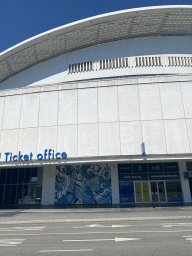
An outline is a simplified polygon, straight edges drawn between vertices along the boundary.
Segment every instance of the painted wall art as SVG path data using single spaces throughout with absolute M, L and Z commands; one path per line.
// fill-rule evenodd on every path
M 100 163 L 98 164 L 78 165 L 56 166 L 56 173 L 55 194 L 55 204 L 112 204 L 111 174 L 110 164 Z

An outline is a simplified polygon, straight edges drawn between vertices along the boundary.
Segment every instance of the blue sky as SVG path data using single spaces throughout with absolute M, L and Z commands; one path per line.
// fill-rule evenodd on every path
M 109 12 L 140 7 L 164 5 L 188 5 L 192 4 L 192 0 L 174 0 L 176 1 L 168 0 L 137 0 L 133 1 L 129 0 L 0 0 L 0 52 L 1 52 L 31 37 L 56 27 L 85 18 Z

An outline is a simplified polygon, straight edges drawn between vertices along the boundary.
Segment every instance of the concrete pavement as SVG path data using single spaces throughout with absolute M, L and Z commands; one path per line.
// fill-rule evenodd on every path
M 33 224 L 56 223 L 62 223 L 95 222 L 103 222 L 128 221 L 163 220 L 179 220 L 192 219 L 192 206 L 179 206 L 175 207 L 160 207 L 152 208 L 154 207 L 138 208 L 101 208 L 63 209 L 0 209 L 0 225 L 19 224 Z

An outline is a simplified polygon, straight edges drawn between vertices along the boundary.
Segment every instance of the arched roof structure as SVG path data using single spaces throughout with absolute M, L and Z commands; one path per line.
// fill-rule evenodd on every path
M 62 26 L 48 31 L 26 40 L 21 43 L 14 46 L 5 51 L 0 54 L 0 82 L 1 82 L 26 69 L 42 62 L 58 56 L 64 54 L 91 46 L 126 39 L 130 39 L 146 37 L 163 36 L 192 36 L 192 6 L 181 5 L 179 6 L 167 6 L 149 7 L 132 9 L 109 13 L 85 19 Z

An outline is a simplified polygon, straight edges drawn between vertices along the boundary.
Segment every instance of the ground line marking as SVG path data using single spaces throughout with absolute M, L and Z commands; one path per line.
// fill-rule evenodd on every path
M 93 251 L 93 249 L 81 249 L 77 250 L 42 250 L 38 252 L 80 252 L 83 251 L 81 252 L 88 251 Z
M 119 242 L 130 241 L 134 241 L 142 239 L 143 238 L 122 238 L 116 237 L 112 239 L 108 238 L 109 239 L 92 239 L 76 240 L 63 240 L 63 242 L 97 242 L 102 241 L 100 242 L 105 241 L 112 241 Z
M 15 235 L 22 236 L 32 236 L 37 235 L 35 236 L 50 235 L 76 235 L 93 234 L 115 234 L 115 233 L 119 234 L 123 234 L 140 233 L 170 233 L 187 232 L 192 232 L 192 230 L 171 230 L 167 231 L 167 230 L 165 231 L 119 231 L 103 232 L 91 232 L 75 233 L 51 233 L 29 234 L 0 234 L 0 236 L 17 236 Z

